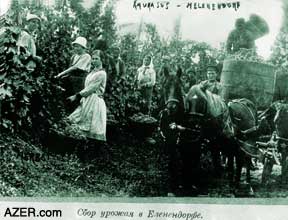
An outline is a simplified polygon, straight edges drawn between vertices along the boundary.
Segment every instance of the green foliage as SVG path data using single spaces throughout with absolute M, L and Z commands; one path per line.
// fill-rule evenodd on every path
M 13 54 L 12 62 L 5 64 L 11 73 L 8 77 L 2 75 L 6 85 L 0 90 L 4 100 L 1 126 L 8 128 L 21 130 L 24 121 L 26 126 L 31 127 L 32 121 L 36 126 L 43 121 L 43 130 L 65 116 L 63 95 L 59 89 L 61 82 L 52 78 L 57 74 L 67 68 L 72 54 L 71 47 L 71 42 L 78 34 L 87 37 L 91 52 L 96 46 L 96 38 L 101 34 L 101 38 L 107 42 L 107 49 L 105 53 L 109 61 L 107 71 L 109 77 L 105 99 L 110 115 L 123 123 L 131 116 L 140 111 L 141 99 L 140 94 L 135 85 L 135 81 L 137 70 L 142 64 L 143 57 L 147 54 L 152 55 L 154 67 L 157 73 L 157 81 L 154 90 L 152 108 L 153 117 L 157 117 L 160 110 L 161 71 L 164 57 L 169 60 L 170 71 L 174 73 L 179 66 L 184 70 L 183 81 L 187 84 L 185 88 L 190 86 L 190 77 L 195 78 L 194 82 L 205 79 L 206 65 L 218 53 L 207 44 L 189 41 L 182 41 L 178 38 L 166 39 L 161 39 L 155 25 L 149 24 L 143 24 L 144 38 L 140 40 L 135 35 L 116 36 L 114 8 L 111 2 L 104 6 L 104 0 L 97 1 L 91 9 L 85 10 L 78 1 L 72 1 L 64 6 L 57 9 L 37 8 L 37 10 L 30 5 L 30 9 L 42 17 L 41 28 L 37 35 L 37 55 L 42 57 L 42 64 L 32 75 L 22 70 L 20 66 L 15 69 L 15 63 L 19 62 L 15 49 L 15 43 L 17 36 L 7 36 L 7 41 L 14 40 L 14 46 L 10 46 L 5 53 Z M 114 74 L 111 67 L 114 61 L 111 57 L 110 47 L 115 44 L 120 47 L 122 58 L 126 66 L 126 74 L 119 76 Z M 37 111 L 30 104 L 31 98 L 36 95 L 41 102 Z M 191 59 L 200 53 L 202 54 L 197 62 Z M 16 4 L 17 11 L 21 7 Z M 20 90 L 24 86 L 24 91 Z M 12 88 L 9 83 L 13 84 Z
M 68 67 L 71 55 L 71 45 L 73 28 L 75 27 L 76 21 L 70 9 L 66 7 L 59 11 L 48 9 L 37 10 L 38 15 L 46 17 L 41 21 L 41 29 L 37 34 L 36 44 L 37 48 L 37 55 L 42 57 L 42 63 L 38 63 L 38 67 L 33 72 L 29 72 L 25 65 L 27 58 L 25 54 L 19 54 L 16 42 L 20 33 L 20 28 L 14 26 L 6 29 L 1 40 L 1 48 L 0 55 L 2 63 L 1 76 L 0 81 L 2 85 L 1 89 L 2 109 L 1 126 L 12 131 L 21 132 L 25 129 L 28 133 L 33 127 L 37 127 L 35 135 L 39 135 L 38 131 L 41 126 L 43 131 L 48 132 L 49 128 L 51 124 L 64 116 L 64 109 L 59 88 L 60 83 L 53 78 L 54 76 Z
M 105 9 L 104 8 L 104 13 L 101 15 L 100 20 L 100 27 L 102 31 L 102 37 L 111 45 L 115 42 L 116 38 L 116 27 L 115 20 L 114 5 L 107 5 Z
M 143 40 L 139 41 L 135 35 L 128 34 L 120 37 L 119 44 L 122 54 L 122 58 L 126 66 L 126 71 L 125 76 L 116 76 L 110 81 L 111 85 L 107 91 L 105 100 L 110 111 L 118 120 L 123 120 L 140 111 L 141 101 L 140 94 L 136 87 L 135 82 L 137 70 L 142 64 L 142 60 L 145 55 L 149 54 L 153 56 L 153 64 L 157 74 L 156 79 L 156 84 L 153 91 L 152 110 L 153 116 L 157 118 L 162 106 L 159 105 L 161 96 L 161 81 L 162 75 L 161 71 L 164 63 L 164 57 L 169 60 L 170 72 L 176 72 L 177 68 L 180 67 L 184 70 L 183 79 L 184 84 L 187 83 L 186 90 L 190 88 L 190 78 L 194 76 L 196 82 L 200 81 L 206 78 L 206 67 L 208 62 L 215 61 L 216 54 L 221 58 L 220 53 L 205 43 L 201 43 L 189 41 L 181 41 L 177 39 L 173 39 L 169 41 L 161 38 L 155 25 L 145 24 L 145 36 Z M 203 55 L 199 60 L 194 62 L 192 58 L 202 52 Z M 192 72 L 188 73 L 189 68 Z M 219 59 L 218 62 L 223 61 Z
M 104 1 L 96 1 L 94 6 L 88 10 L 84 10 L 80 3 L 72 0 L 68 5 L 57 10 L 47 9 L 37 9 L 37 13 L 46 17 L 41 23 L 41 30 L 38 34 L 37 39 L 37 54 L 43 58 L 41 69 L 37 70 L 37 75 L 45 78 L 46 82 L 45 87 L 41 90 L 41 98 L 45 107 L 47 117 L 50 124 L 64 116 L 64 111 L 63 100 L 54 98 L 62 94 L 56 89 L 62 84 L 52 78 L 55 75 L 68 67 L 71 54 L 71 42 L 78 34 L 87 37 L 91 52 L 96 46 L 96 39 L 101 33 L 101 38 L 105 40 L 107 44 L 106 56 L 110 58 L 110 47 L 116 43 L 121 49 L 123 60 L 126 66 L 126 71 L 125 75 L 119 76 L 114 75 L 110 65 L 107 71 L 109 77 L 105 99 L 110 115 L 125 123 L 127 118 L 140 111 L 140 107 L 141 101 L 139 92 L 135 86 L 135 81 L 137 68 L 141 66 L 143 57 L 147 54 L 153 55 L 153 62 L 157 75 L 157 82 L 154 91 L 152 107 L 152 112 L 156 118 L 160 109 L 159 103 L 161 86 L 160 83 L 162 75 L 160 75 L 163 64 L 163 57 L 166 56 L 170 61 L 171 72 L 175 72 L 179 65 L 184 71 L 183 80 L 187 82 L 187 77 L 186 70 L 193 69 L 198 81 L 205 79 L 205 70 L 207 62 L 212 57 L 206 56 L 202 57 L 198 64 L 190 59 L 200 51 L 213 51 L 213 49 L 206 44 L 186 41 L 174 38 L 172 40 L 162 39 L 159 34 L 155 25 L 149 24 L 144 24 L 143 29 L 145 37 L 140 41 L 135 35 L 127 35 L 117 38 L 115 26 L 115 21 L 114 8 L 112 4 L 108 4 L 104 6 Z M 79 29 L 75 33 L 75 27 Z M 114 64 L 110 60 L 109 65 Z
M 100 33 L 101 32 L 100 23 L 100 10 L 103 3 L 103 1 L 101 0 L 96 2 L 94 6 L 88 11 L 83 11 L 82 13 L 78 13 L 78 22 L 79 34 L 82 36 L 86 37 L 90 48 L 93 49 L 95 48 L 95 41 L 97 37 Z
M 6 28 L 6 30 L 3 34 L 1 40 L 1 53 L 2 69 L 1 73 L 0 84 L 2 84 L 1 91 L 0 95 L 2 104 L 2 109 L 1 126 L 12 131 L 17 130 L 18 132 L 21 128 L 32 125 L 31 124 L 32 113 L 30 107 L 31 103 L 30 102 L 32 97 L 35 92 L 41 90 L 44 81 L 43 77 L 39 76 L 35 76 L 26 68 L 25 64 L 28 58 L 27 58 L 26 54 L 21 53 L 21 54 L 18 53 L 18 49 L 16 43 L 18 37 L 20 33 L 20 29 L 12 27 L 10 28 Z
M 143 54 L 139 51 L 138 50 L 137 45 L 138 47 L 138 43 L 135 35 L 129 34 L 122 36 L 120 39 L 119 47 L 120 45 L 122 59 L 125 61 L 125 65 L 129 67 L 130 66 L 141 65 L 140 59 L 140 55 Z
M 286 68 L 288 67 L 287 55 L 288 53 L 288 39 L 287 35 L 288 31 L 288 5 L 287 1 L 283 1 L 283 4 L 284 14 L 282 26 L 280 32 L 277 37 L 276 40 L 272 49 L 272 54 L 270 58 L 270 61 L 275 65 L 280 66 Z
M 71 8 L 76 14 L 76 15 L 80 14 L 85 10 L 83 6 L 82 7 L 83 0 L 70 0 L 70 4 Z
M 288 41 L 287 32 L 288 30 L 282 29 L 277 38 L 273 48 L 273 52 L 270 59 L 273 64 L 279 66 L 281 66 L 287 68 L 288 66 L 287 56 L 288 48 Z
M 162 189 L 165 184 L 165 164 L 159 156 L 159 148 L 141 143 L 133 140 L 129 134 L 120 132 L 122 137 L 129 137 L 129 141 L 124 139 L 111 142 L 109 146 L 96 146 L 91 142 L 89 146 L 91 149 L 84 153 L 91 155 L 90 151 L 93 151 L 97 147 L 98 151 L 94 158 L 86 161 L 82 161 L 74 154 L 64 156 L 49 154 L 40 148 L 22 140 L 15 135 L 13 138 L 2 135 L 0 139 L 1 167 L 0 176 L 1 196 L 81 196 L 156 196 L 163 195 Z

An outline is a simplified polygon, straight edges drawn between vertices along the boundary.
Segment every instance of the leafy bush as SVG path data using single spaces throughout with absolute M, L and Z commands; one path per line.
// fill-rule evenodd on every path
M 1 39 L 1 54 L 2 68 L 0 80 L 1 87 L 0 94 L 2 106 L 1 125 L 4 128 L 11 131 L 22 131 L 20 130 L 31 126 L 33 114 L 32 109 L 34 103 L 31 102 L 36 92 L 42 91 L 46 84 L 44 76 L 36 75 L 25 66 L 29 57 L 26 57 L 25 54 L 19 54 L 16 44 L 17 39 L 20 33 L 20 29 L 13 27 L 8 27 L 4 32 Z

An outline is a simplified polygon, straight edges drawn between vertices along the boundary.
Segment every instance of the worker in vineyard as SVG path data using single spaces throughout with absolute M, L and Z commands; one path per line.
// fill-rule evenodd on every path
M 87 41 L 85 37 L 80 36 L 76 38 L 76 40 L 72 42 L 74 55 L 71 57 L 70 66 L 65 70 L 58 74 L 55 78 L 65 79 L 64 81 L 63 79 L 64 86 L 66 90 L 66 97 L 76 93 L 80 91 L 83 87 L 84 83 L 84 80 L 86 76 L 90 71 L 91 65 L 91 56 L 86 52 L 87 48 Z
M 119 47 L 114 46 L 113 48 L 112 46 L 111 53 L 112 59 L 112 63 L 114 66 L 114 68 L 112 68 L 114 71 L 114 73 L 111 73 L 115 76 L 113 77 L 118 76 L 124 76 L 125 74 L 125 64 L 122 59 L 121 56 L 121 51 Z
M 76 124 L 82 134 L 88 138 L 100 141 L 101 142 L 106 141 L 106 122 L 107 118 L 106 107 L 103 97 L 106 85 L 107 77 L 106 73 L 102 65 L 102 59 L 100 51 L 97 50 L 92 53 L 92 70 L 87 76 L 85 80 L 85 87 L 79 92 L 67 98 L 72 102 L 80 98 L 80 104 L 72 114 L 67 118 L 74 124 Z
M 169 73 L 171 68 L 171 64 L 169 62 L 170 60 L 168 56 L 163 56 L 161 60 L 161 65 L 157 74 L 159 78 L 160 83 L 161 85 L 164 84 L 167 79 L 167 76 L 171 73 Z M 161 87 L 160 90 L 161 95 L 160 98 L 158 105 L 159 108 L 161 109 L 165 108 L 166 103 L 165 98 L 165 88 L 163 87 Z
M 70 67 L 60 73 L 55 77 L 58 78 L 62 78 L 66 77 L 70 74 L 76 70 L 77 72 L 86 73 L 90 71 L 91 65 L 91 56 L 86 52 L 87 46 L 87 42 L 86 38 L 79 36 L 81 37 L 77 37 L 75 41 L 72 42 L 74 55 L 73 55 L 71 59 L 71 63 Z
M 143 64 L 137 71 L 137 76 L 136 80 L 138 88 L 140 91 L 143 105 L 141 110 L 143 114 L 150 114 L 151 103 L 152 101 L 152 96 L 153 88 L 156 82 L 156 73 L 154 69 L 152 60 L 152 56 L 148 55 L 146 55 L 143 60 Z
M 166 106 L 160 113 L 159 125 L 160 129 L 160 133 L 163 140 L 164 146 L 164 156 L 167 160 L 167 170 L 168 178 L 167 191 L 168 189 L 167 195 L 168 197 L 173 196 L 177 193 L 181 180 L 179 173 L 179 162 L 178 153 L 179 155 L 178 143 L 180 135 L 180 131 L 177 127 L 179 124 L 179 117 L 177 117 L 177 113 L 179 109 L 179 104 L 177 100 L 171 99 L 167 101 Z
M 207 80 L 200 82 L 201 87 L 205 90 L 211 91 L 210 92 L 215 94 L 220 95 L 221 90 L 221 86 L 220 82 L 217 81 L 217 75 L 218 77 L 217 70 L 217 66 L 213 64 L 211 64 L 207 66 Z
M 229 54 L 230 54 L 234 53 L 238 51 L 242 48 L 246 49 L 250 49 L 255 48 L 255 40 L 252 35 L 251 37 L 248 33 L 246 27 L 246 23 L 244 18 L 238 18 L 235 23 L 235 29 L 231 31 L 228 37 L 226 44 L 226 49 Z
M 183 89 L 185 93 L 188 93 L 189 89 L 194 85 L 197 83 L 196 74 L 195 69 L 191 67 L 191 68 L 188 69 L 187 68 L 186 73 L 182 79 L 183 85 Z
M 41 57 L 36 55 L 37 50 L 35 42 L 37 34 L 38 29 L 39 30 L 41 19 L 36 15 L 32 14 L 28 14 L 26 18 L 27 23 L 25 27 L 21 32 L 18 38 L 17 42 L 18 54 L 30 59 L 31 60 L 27 63 L 29 64 L 29 68 L 31 68 L 31 66 L 35 66 L 32 68 L 35 68 L 37 63 L 41 62 L 42 58 Z

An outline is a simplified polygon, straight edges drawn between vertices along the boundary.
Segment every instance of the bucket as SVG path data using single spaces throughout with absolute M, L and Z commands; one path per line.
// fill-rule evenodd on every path
M 276 77 L 276 68 L 272 65 L 261 63 L 249 61 L 241 60 L 233 60 L 229 59 L 224 61 L 221 77 L 222 90 L 220 95 L 225 101 L 229 101 L 233 99 L 242 98 L 246 98 L 250 100 L 260 109 L 269 107 L 273 100 L 275 83 Z

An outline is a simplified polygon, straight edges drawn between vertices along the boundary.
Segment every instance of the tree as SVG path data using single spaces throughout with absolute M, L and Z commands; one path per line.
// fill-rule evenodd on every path
M 83 11 L 85 11 L 84 7 L 82 6 L 83 0 L 70 0 L 70 6 L 72 10 L 76 13 L 76 15 L 83 13 Z
M 19 25 L 19 23 L 21 23 L 20 11 L 20 7 L 19 0 L 13 0 L 11 6 L 10 11 L 9 9 L 8 14 L 7 16 L 12 20 L 13 24 Z
M 77 14 L 77 25 L 79 29 L 79 34 L 82 36 L 86 37 L 88 42 L 89 47 L 93 50 L 95 47 L 97 37 L 99 36 L 101 32 L 100 23 L 100 14 L 101 8 L 103 4 L 103 0 L 99 0 L 95 2 L 95 4 L 87 11 L 88 10 L 82 11 L 83 12 Z
M 287 58 L 288 54 L 288 3 L 287 1 L 283 1 L 284 6 L 283 4 L 284 16 L 283 23 L 279 34 L 278 35 L 275 43 L 272 50 L 272 54 L 270 60 L 274 65 L 276 65 L 284 67 L 288 67 L 288 62 Z
M 180 16 L 178 16 L 175 21 L 174 25 L 174 29 L 173 34 L 174 32 L 173 38 L 177 40 L 181 40 L 181 23 L 182 17 Z
M 100 18 L 100 25 L 102 32 L 103 38 L 107 41 L 109 45 L 111 45 L 115 42 L 116 36 L 116 29 L 115 20 L 114 5 L 116 4 L 108 4 L 104 9 L 104 11 L 101 17 Z

